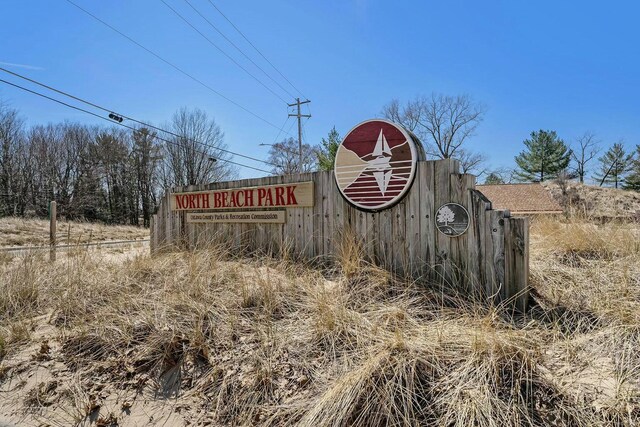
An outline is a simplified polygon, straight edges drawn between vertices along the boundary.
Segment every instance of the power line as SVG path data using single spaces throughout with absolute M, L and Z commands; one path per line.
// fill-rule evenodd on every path
M 294 125 L 295 125 L 296 121 L 294 121 L 296 120 L 292 121 L 291 125 L 289 126 L 288 131 L 290 132 Z
M 195 7 L 192 4 L 189 0 L 184 0 L 191 8 L 219 34 L 239 52 L 257 68 L 267 77 L 292 98 L 296 96 L 292 94 L 276 80 L 271 77 L 261 66 L 254 61 L 239 47 L 230 39 L 208 19 Z
M 214 149 L 251 160 L 267 164 L 272 166 L 276 166 L 264 160 L 242 154 L 225 149 L 213 146 L 200 141 L 194 140 L 156 126 L 147 123 L 142 121 L 120 113 L 116 114 L 121 117 L 142 125 L 168 134 L 178 138 L 183 138 L 201 145 L 204 147 Z M 6 69 L 0 66 L 0 71 L 7 73 L 45 88 L 95 108 L 112 114 L 115 110 L 106 108 L 58 89 L 25 76 Z
M 223 16 L 225 20 L 230 23 L 233 27 L 245 40 L 248 44 L 252 46 L 255 51 L 268 63 L 270 64 L 273 69 L 291 85 L 295 90 L 301 94 L 303 98 L 307 98 L 284 74 L 277 69 L 273 63 L 266 58 L 266 57 L 242 32 L 211 0 L 207 1 Z
M 164 0 L 159 0 L 177 16 L 201 36 L 210 44 L 251 77 L 275 96 L 281 100 L 286 103 L 287 101 L 279 95 L 249 71 L 245 68 L 232 57 L 223 50 L 197 28 L 192 24 L 177 11 L 172 7 Z
M 306 132 L 306 128 L 305 127 L 307 123 L 309 120 L 309 118 L 305 118 L 307 119 L 302 123 L 303 141 L 308 140 Z M 308 142 L 307 143 L 308 145 Z
M 284 129 L 285 126 L 290 117 L 288 115 L 283 123 L 282 128 Z M 281 133 L 282 132 L 278 132 L 278 133 L 274 139 L 273 144 L 275 144 L 277 140 Z
M 83 112 L 109 122 L 126 128 L 135 131 L 139 130 L 134 127 L 126 125 L 117 121 L 113 121 L 96 113 L 90 111 L 67 103 L 38 92 L 2 79 L 0 79 L 1 82 L 22 90 L 33 94 L 57 103 L 72 109 Z M 271 173 L 270 171 L 246 165 L 226 159 L 216 158 L 216 160 L 220 160 L 228 163 L 266 173 Z M 156 136 L 154 138 L 172 145 L 181 146 L 180 143 Z M 204 151 L 198 150 L 194 150 L 204 155 L 209 156 L 211 155 Z
M 277 125 L 276 125 L 260 116 L 247 108 L 236 102 L 214 89 L 210 86 L 185 71 L 176 65 L 165 59 L 158 54 L 139 43 L 130 37 L 75 3 L 71 0 L 64 0 L 66 1 L 97 21 L 104 25 L 137 46 L 173 68 L 179 72 L 207 89 L 222 98 L 270 126 L 278 129 Z

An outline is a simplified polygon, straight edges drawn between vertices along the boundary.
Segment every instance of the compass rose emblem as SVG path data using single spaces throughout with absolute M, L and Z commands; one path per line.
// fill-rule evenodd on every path
M 392 154 L 387 141 L 381 128 L 376 145 L 372 153 L 375 159 L 369 160 L 367 169 L 371 169 L 380 190 L 383 195 L 387 190 L 391 176 L 392 170 L 391 171 L 390 160 Z
M 402 127 L 385 120 L 377 119 L 363 122 L 350 131 L 345 137 L 336 154 L 334 173 L 339 190 L 348 202 L 361 209 L 375 211 L 391 206 L 401 199 L 409 189 L 414 177 L 418 152 L 414 140 Z

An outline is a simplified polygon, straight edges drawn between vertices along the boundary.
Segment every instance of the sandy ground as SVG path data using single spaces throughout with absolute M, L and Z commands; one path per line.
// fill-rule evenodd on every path
M 581 184 L 576 182 L 569 182 L 566 191 L 566 196 L 562 196 L 562 190 L 555 181 L 547 181 L 542 184 L 551 192 L 551 195 L 573 215 L 601 218 L 631 218 L 635 217 L 640 218 L 640 192 Z
M 58 221 L 56 237 L 59 244 L 73 244 L 106 241 L 111 240 L 124 240 L 145 239 L 149 238 L 149 230 L 141 227 L 125 226 L 113 226 L 95 223 Z M 0 218 L 0 247 L 29 246 L 40 246 L 49 244 L 49 222 L 45 220 L 13 217 Z
M 226 260 L 208 264 L 185 253 L 147 259 L 148 245 L 139 243 L 126 247 L 81 250 L 60 255 L 57 262 L 74 266 L 73 258 L 85 256 L 119 270 L 124 261 L 136 274 L 120 278 L 128 287 L 157 285 L 160 297 L 152 302 L 163 309 L 151 310 L 158 337 L 173 336 L 171 327 L 182 322 L 196 305 L 186 305 L 189 298 L 210 308 L 213 304 L 205 298 L 241 290 L 245 297 L 230 293 L 225 301 L 246 301 L 252 317 L 227 317 L 229 324 L 212 317 L 214 329 L 234 331 L 238 336 L 228 348 L 216 348 L 223 335 L 215 335 L 203 356 L 206 365 L 187 352 L 180 362 L 157 374 L 140 368 L 138 362 L 146 360 L 141 350 L 118 343 L 118 353 L 110 358 L 94 358 L 95 348 L 67 350 L 63 347 L 78 337 L 78 345 L 92 344 L 91 335 L 56 326 L 56 319 L 46 309 L 36 312 L 45 314 L 25 320 L 30 332 L 24 343 L 15 345 L 0 363 L 0 426 L 186 426 L 253 425 L 239 422 L 232 415 L 221 417 L 236 396 L 248 396 L 268 355 L 273 401 L 248 401 L 242 408 L 287 408 L 292 403 L 324 397 L 325 384 L 343 385 L 344 375 L 334 375 L 333 368 L 350 366 L 350 358 L 340 359 L 336 366 L 323 365 L 325 356 L 295 358 L 300 343 L 291 344 L 296 332 L 329 318 L 348 331 L 378 322 L 407 321 L 411 315 L 388 301 L 357 311 L 339 303 L 340 292 L 347 282 L 318 275 L 303 276 L 308 290 L 317 289 L 317 306 L 325 316 L 311 317 L 292 308 L 290 314 L 296 326 L 278 342 L 265 332 L 278 330 L 279 318 L 264 324 L 264 331 L 257 326 L 270 302 L 280 308 L 279 298 L 287 298 L 283 307 L 298 293 L 287 290 L 305 286 L 297 276 L 269 265 L 250 264 L 246 259 Z M 545 298 L 540 300 L 564 316 L 576 316 L 575 330 L 565 330 L 541 317 L 522 329 L 489 328 L 488 343 L 495 338 L 496 348 L 508 352 L 511 344 L 531 342 L 522 348 L 537 355 L 530 358 L 518 352 L 509 353 L 516 360 L 531 361 L 537 391 L 550 412 L 555 408 L 592 407 L 595 422 L 580 425 L 599 425 L 610 414 L 626 421 L 609 425 L 636 425 L 640 415 L 640 364 L 637 357 L 638 289 L 640 282 L 636 228 L 616 225 L 574 224 L 570 233 L 565 225 L 552 221 L 535 223 L 536 232 L 532 237 L 532 280 Z M 477 340 L 489 318 L 474 322 L 450 312 L 440 319 L 420 318 L 420 338 L 433 328 L 448 328 L 456 354 L 475 336 Z M 138 311 L 121 311 L 131 294 L 118 299 L 119 288 L 98 284 L 95 288 L 116 290 L 112 294 L 96 292 L 89 294 L 108 301 L 108 312 L 92 311 L 95 299 L 87 306 L 83 322 L 96 324 L 98 338 L 123 325 L 102 320 L 111 313 L 122 313 L 136 327 Z M 488 392 L 485 381 L 478 378 L 463 386 L 451 386 L 455 371 L 451 371 L 440 389 L 462 390 L 462 400 Z M 219 280 L 215 288 L 187 287 L 204 277 Z M 484 350 L 479 352 L 475 364 L 502 357 L 496 349 L 491 358 Z M 443 344 L 430 339 L 419 351 L 424 355 Z M 554 258 L 551 254 L 565 243 L 570 244 L 564 257 Z M 172 284 L 171 275 L 180 270 L 190 279 Z M 165 318 L 165 308 L 181 310 L 178 318 Z M 156 346 L 163 354 L 174 341 L 169 339 Z M 469 360 L 465 355 L 456 369 L 465 367 Z M 214 381 L 222 382 L 217 390 L 210 387 Z M 349 373 L 360 372 L 359 366 L 353 366 Z M 87 288 L 80 286 L 75 290 L 80 295 Z M 590 325 L 591 319 L 598 319 L 599 326 Z M 376 325 L 376 338 L 384 327 Z M 349 393 L 337 393 L 331 401 Z M 367 287 L 376 281 L 367 277 Z M 482 373 L 477 366 L 469 372 Z M 19 262 L 18 256 L 5 262 Z M 498 414 L 504 414 L 503 407 L 497 407 Z M 262 418 L 256 418 L 258 424 L 266 424 Z M 215 292 L 197 293 L 214 288 Z
M 91 425 L 98 426 L 125 425 L 134 427 L 151 425 L 164 426 L 174 426 L 185 425 L 182 419 L 178 417 L 175 402 L 157 397 L 153 386 L 149 384 L 149 390 L 142 390 L 126 394 L 116 390 L 115 385 L 100 382 L 99 378 L 90 377 L 78 381 L 84 372 L 70 370 L 68 366 L 69 361 L 62 352 L 59 344 L 60 332 L 51 322 L 48 314 L 31 319 L 30 326 L 31 331 L 30 342 L 8 357 L 0 365 L 0 427 Z M 149 253 L 147 242 L 112 248 L 94 248 L 65 252 L 58 255 L 57 263 L 65 263 L 66 259 L 78 256 L 100 257 L 103 262 L 117 264 Z M 20 255 L 15 255 L 7 262 L 19 262 Z M 133 408 L 133 401 L 141 402 Z M 82 390 L 76 384 L 82 384 Z

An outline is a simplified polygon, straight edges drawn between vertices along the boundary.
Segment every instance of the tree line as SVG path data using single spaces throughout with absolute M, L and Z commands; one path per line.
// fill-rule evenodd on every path
M 183 108 L 177 111 L 163 127 L 172 133 L 166 134 L 144 124 L 132 130 L 67 122 L 28 126 L 17 110 L 0 103 L 0 216 L 47 216 L 49 202 L 56 199 L 59 215 L 69 219 L 83 219 L 114 224 L 148 225 L 163 192 L 173 186 L 192 185 L 224 179 L 233 179 L 237 174 L 236 167 L 226 161 L 231 157 L 226 151 L 223 131 L 203 110 Z
M 57 200 L 59 214 L 69 219 L 82 219 L 117 224 L 148 225 L 162 194 L 173 186 L 193 185 L 232 179 L 239 175 L 224 142 L 224 134 L 216 122 L 202 110 L 181 108 L 160 128 L 142 125 L 133 130 L 68 122 L 28 126 L 17 110 L 0 103 L 0 216 L 15 215 L 47 216 L 49 200 Z M 463 172 L 486 176 L 484 183 L 535 182 L 558 178 L 584 180 L 591 177 L 596 184 L 640 190 L 640 144 L 630 153 L 620 140 L 602 152 L 602 144 L 593 133 L 585 133 L 569 145 L 552 130 L 533 131 L 523 142 L 524 148 L 515 158 L 515 167 L 488 171 L 486 157 L 473 149 L 471 142 L 485 115 L 486 108 L 468 95 L 455 96 L 433 94 L 418 97 L 403 104 L 395 99 L 382 107 L 381 116 L 399 124 L 418 137 L 430 158 L 454 158 L 459 160 Z M 316 145 L 302 144 L 302 165 L 298 141 L 287 138 L 270 146 L 268 161 L 276 175 L 332 169 L 341 137 L 335 127 Z
M 640 191 L 640 145 L 636 145 L 635 150 L 629 152 L 622 141 L 615 142 L 603 151 L 602 144 L 593 133 L 588 132 L 577 138 L 572 147 L 559 137 L 555 131 L 541 130 L 531 132 L 530 137 L 523 142 L 526 148 L 515 157 L 516 168 L 512 169 L 494 171 L 489 173 L 485 181 L 490 184 L 496 184 L 508 182 L 540 182 L 553 179 L 575 179 L 582 183 L 590 177 L 593 183 L 600 186 L 604 185 L 631 190 Z
M 486 107 L 467 95 L 452 96 L 435 93 L 429 96 L 420 96 L 404 103 L 394 99 L 383 107 L 381 113 L 383 117 L 400 124 L 419 138 L 430 158 L 438 159 L 453 158 L 459 160 L 463 173 L 473 173 L 480 177 L 484 176 L 485 184 L 495 184 L 517 182 L 540 182 L 552 179 L 575 179 L 582 183 L 591 178 L 593 184 L 640 191 L 640 145 L 636 145 L 634 150 L 629 152 L 623 141 L 617 141 L 603 151 L 603 144 L 594 133 L 586 132 L 569 145 L 552 130 L 540 130 L 531 132 L 530 137 L 523 141 L 524 148 L 514 159 L 514 167 L 489 170 L 486 156 L 472 149 L 472 138 L 484 118 Z M 333 160 L 340 138 L 334 128 L 316 149 L 318 168 L 327 170 L 333 168 Z

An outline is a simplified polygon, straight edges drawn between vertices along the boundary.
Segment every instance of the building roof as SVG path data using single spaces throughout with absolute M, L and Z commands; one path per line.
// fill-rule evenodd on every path
M 538 183 L 528 183 L 526 184 L 506 184 L 484 185 L 477 185 L 476 189 L 483 193 L 492 203 L 493 209 L 510 210 L 512 214 L 530 214 L 553 213 L 560 213 L 564 210 L 552 196 L 548 190 Z

